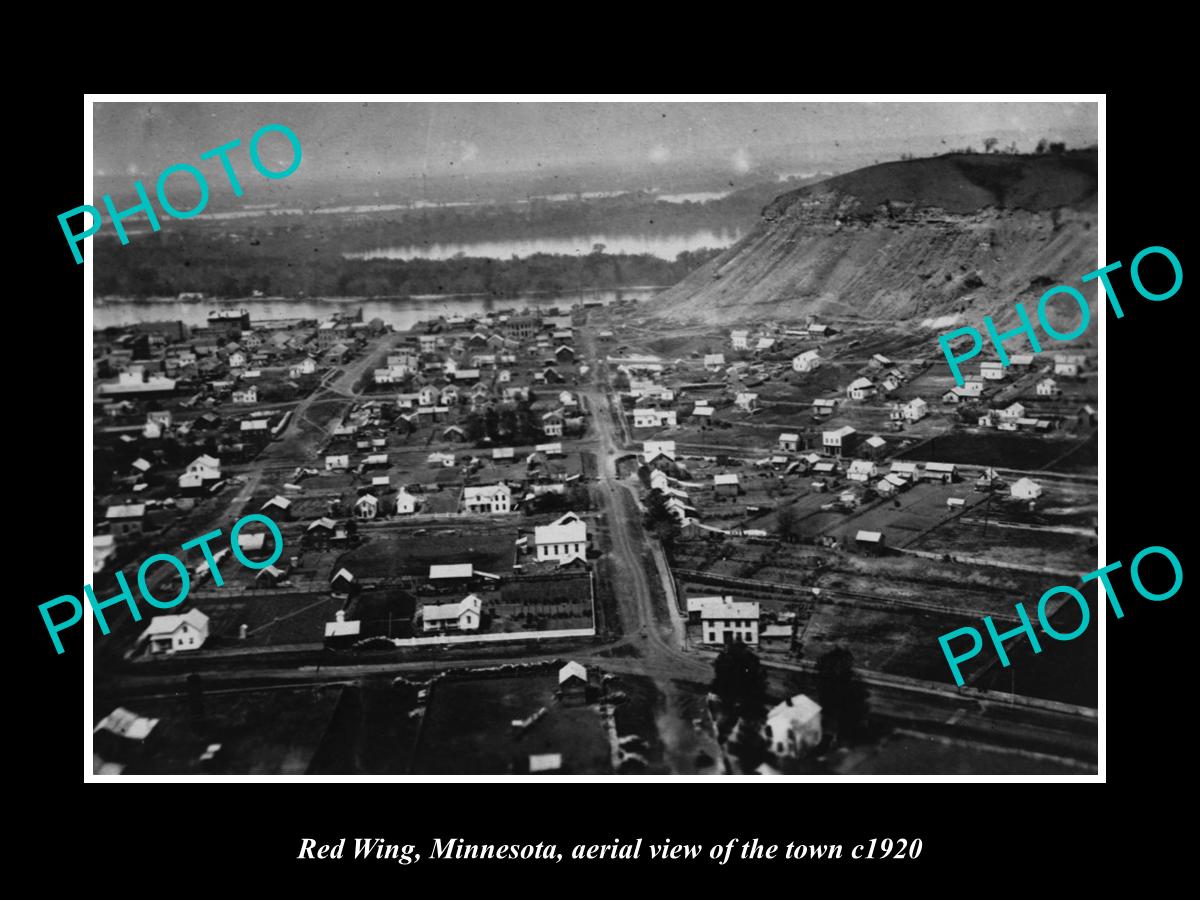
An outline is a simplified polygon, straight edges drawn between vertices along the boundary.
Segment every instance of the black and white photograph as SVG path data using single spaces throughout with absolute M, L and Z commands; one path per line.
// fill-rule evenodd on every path
M 1100 622 L 1113 602 L 1103 580 L 1103 428 L 1100 320 L 1169 306 L 1176 249 L 1153 245 L 1104 273 L 1104 119 L 1098 98 L 419 98 L 362 96 L 261 99 L 99 97 L 89 107 L 90 194 L 60 218 L 62 266 L 79 268 L 90 298 L 90 434 L 85 434 L 90 582 L 73 597 L 38 597 L 48 652 L 85 657 L 88 781 L 315 780 L 889 780 L 1102 779 Z M 1121 602 L 1139 603 L 1126 573 L 1140 565 L 1147 591 L 1170 597 L 1171 551 L 1124 564 Z

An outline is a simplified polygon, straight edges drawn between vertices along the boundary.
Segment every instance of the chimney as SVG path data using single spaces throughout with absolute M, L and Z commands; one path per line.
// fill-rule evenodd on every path
M 241 624 L 239 627 L 239 631 L 238 636 L 239 640 L 245 640 L 247 636 L 248 628 L 247 624 Z

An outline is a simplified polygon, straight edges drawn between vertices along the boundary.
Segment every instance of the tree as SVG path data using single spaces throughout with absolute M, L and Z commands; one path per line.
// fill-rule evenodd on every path
M 989 137 L 983 140 L 984 152 L 990 154 L 999 143 L 999 139 L 995 137 Z
M 799 524 L 797 515 L 793 505 L 788 504 L 777 508 L 775 530 L 777 536 L 786 541 L 794 541 L 798 530 Z
M 1047 152 L 1048 144 L 1047 139 L 1041 138 L 1035 148 L 1035 153 L 1039 154 L 1043 154 Z
M 761 722 L 765 714 L 766 698 L 766 673 L 755 653 L 743 641 L 737 641 L 723 648 L 714 663 L 714 679 L 711 686 L 712 692 L 718 696 L 727 711 L 744 719 Z
M 867 716 L 866 690 L 854 671 L 854 657 L 850 650 L 839 646 L 830 651 L 817 664 L 817 685 L 818 701 L 821 705 L 825 730 L 847 739 L 851 739 L 861 732 L 865 725 Z

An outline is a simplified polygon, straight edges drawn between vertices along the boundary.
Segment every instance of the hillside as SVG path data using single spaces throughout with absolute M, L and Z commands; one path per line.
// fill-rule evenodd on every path
M 962 154 L 882 164 L 851 172 L 781 195 L 764 209 L 759 224 L 741 241 L 645 305 L 647 313 L 662 318 L 718 324 L 769 319 L 795 320 L 813 316 L 893 321 L 963 315 L 973 320 L 986 313 L 1006 322 L 1016 301 L 1034 299 L 1052 283 L 1076 283 L 1081 275 L 1096 268 L 1097 155 L 1095 150 L 1043 155 Z

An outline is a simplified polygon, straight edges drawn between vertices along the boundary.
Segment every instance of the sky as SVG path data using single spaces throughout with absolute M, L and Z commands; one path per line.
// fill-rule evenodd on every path
M 514 172 L 604 164 L 645 169 L 717 164 L 742 175 L 771 160 L 871 155 L 894 160 L 904 151 L 925 155 L 950 149 L 993 133 L 1029 152 L 1041 137 L 1083 147 L 1096 142 L 1097 111 L 1094 103 L 716 103 L 712 102 L 576 103 L 395 103 L 374 101 L 315 103 L 218 102 L 214 103 L 108 102 L 94 104 L 94 150 L 96 174 L 152 178 L 169 165 L 181 162 L 199 163 L 199 153 L 238 138 L 244 151 L 253 133 L 264 124 L 282 123 L 294 130 L 303 147 L 302 171 L 311 179 L 429 176 Z M 262 142 L 264 164 L 281 168 L 292 158 L 285 139 L 274 134 Z

